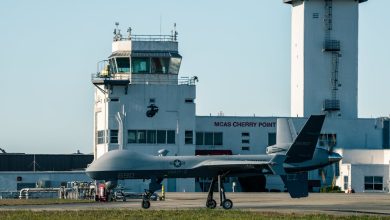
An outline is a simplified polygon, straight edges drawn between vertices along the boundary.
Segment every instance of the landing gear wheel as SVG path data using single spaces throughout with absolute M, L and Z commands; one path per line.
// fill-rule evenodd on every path
M 227 199 L 223 201 L 222 204 L 223 208 L 226 209 L 231 209 L 233 206 L 233 202 L 229 199 Z
M 144 200 L 142 202 L 142 208 L 146 209 L 150 208 L 150 201 Z
M 206 207 L 210 209 L 214 209 L 216 206 L 216 201 L 213 199 L 209 200 L 206 202 Z

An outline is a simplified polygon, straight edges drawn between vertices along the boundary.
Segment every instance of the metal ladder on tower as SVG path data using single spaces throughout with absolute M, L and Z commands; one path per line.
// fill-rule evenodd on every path
M 338 82 L 339 64 L 339 53 L 337 52 L 332 52 L 332 74 L 331 78 L 332 90 L 332 100 L 337 100 L 337 92 L 339 84 Z
M 332 0 L 325 0 L 325 14 L 324 18 L 325 38 L 323 49 L 324 52 L 330 52 L 331 60 L 331 75 L 330 79 L 331 89 L 331 98 L 324 100 L 323 110 L 328 112 L 333 111 L 340 111 L 340 104 L 337 98 L 337 92 L 339 84 L 338 79 L 339 72 L 340 42 L 331 38 L 331 32 L 333 28 L 333 9 Z

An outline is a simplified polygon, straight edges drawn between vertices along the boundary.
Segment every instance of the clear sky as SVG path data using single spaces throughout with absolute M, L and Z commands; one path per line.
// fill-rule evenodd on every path
M 197 93 L 197 115 L 215 115 L 222 110 L 226 115 L 249 116 L 290 116 L 290 69 L 291 5 L 282 4 L 282 0 L 200 0 L 194 1 L 172 0 L 113 1 L 93 0 L 0 0 L 0 65 L 0 146 L 9 152 L 44 153 L 73 153 L 79 150 L 84 153 L 92 153 L 93 115 L 93 96 L 94 88 L 91 82 L 91 74 L 96 71 L 96 63 L 110 56 L 114 25 L 118 21 L 123 32 L 131 25 L 134 34 L 169 34 L 175 21 L 179 34 L 179 49 L 183 59 L 181 70 L 181 76 L 198 76 Z M 389 90 L 390 80 L 390 0 L 371 0 L 360 5 L 359 44 L 359 117 L 389 116 L 390 112 Z

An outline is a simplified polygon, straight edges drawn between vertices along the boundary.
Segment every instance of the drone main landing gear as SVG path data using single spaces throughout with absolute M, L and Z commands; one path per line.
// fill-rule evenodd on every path
M 213 193 L 215 184 L 218 180 L 218 188 L 220 196 L 220 206 L 221 206 L 225 209 L 231 209 L 233 206 L 233 202 L 229 199 L 226 198 L 224 187 L 222 181 L 225 175 L 218 175 L 218 176 L 213 178 L 209 188 L 208 195 L 206 203 L 206 207 L 212 209 L 214 209 L 216 206 L 216 202 L 213 198 Z
M 157 178 L 151 178 L 151 182 L 149 184 L 149 188 L 147 191 L 145 188 L 145 192 L 143 195 L 142 202 L 141 204 L 142 208 L 146 209 L 150 208 L 150 199 L 152 195 L 153 195 L 155 191 L 159 190 L 162 188 L 162 184 L 161 183 L 163 179 Z

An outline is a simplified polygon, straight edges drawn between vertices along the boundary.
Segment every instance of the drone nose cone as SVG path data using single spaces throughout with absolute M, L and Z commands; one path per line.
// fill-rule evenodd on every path
M 328 159 L 329 163 L 334 163 L 339 161 L 343 158 L 340 154 L 333 152 L 329 154 Z

